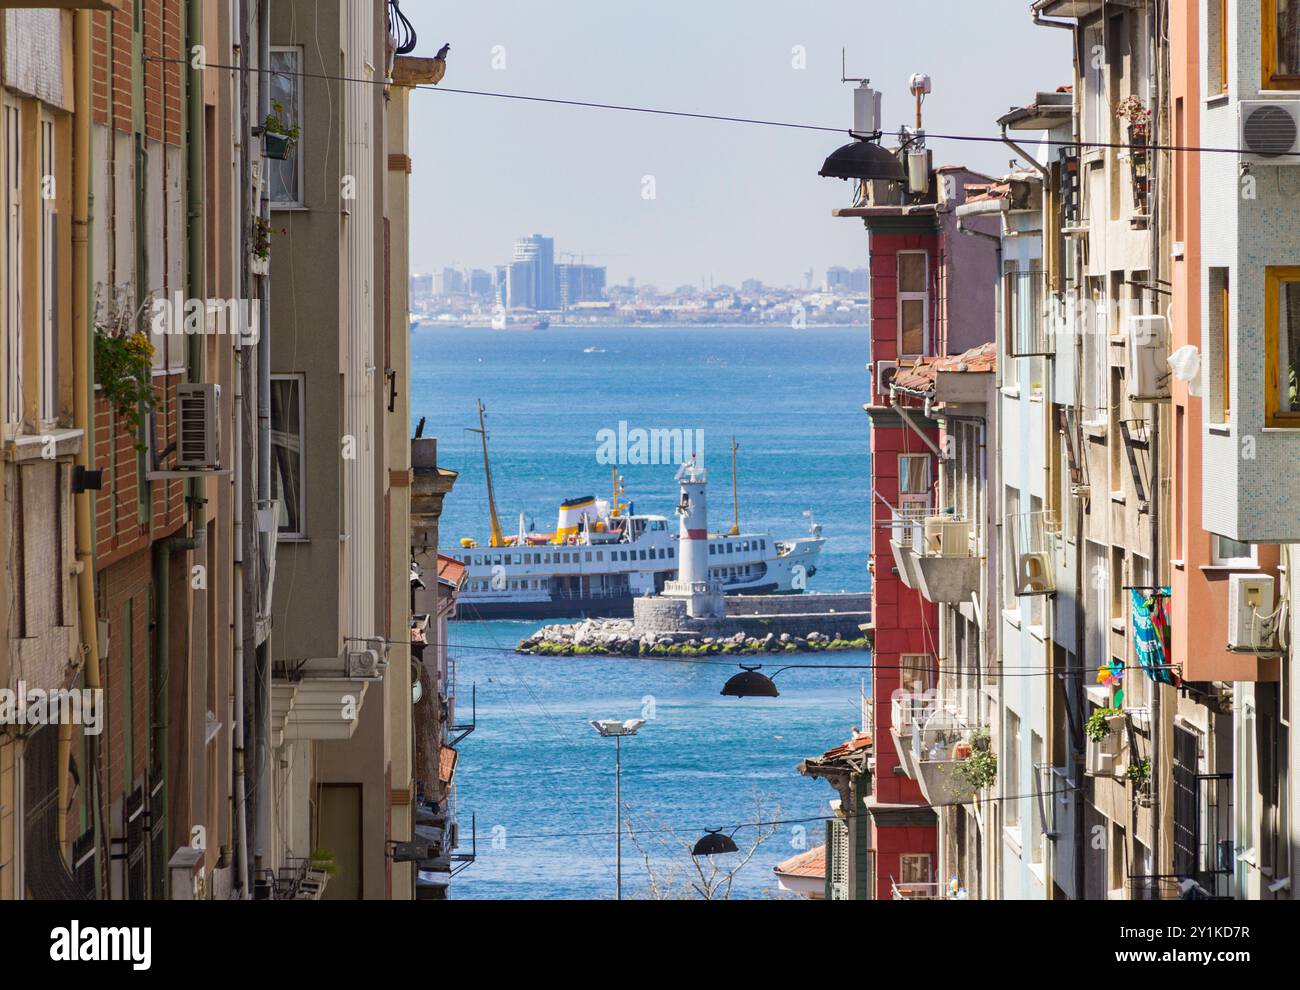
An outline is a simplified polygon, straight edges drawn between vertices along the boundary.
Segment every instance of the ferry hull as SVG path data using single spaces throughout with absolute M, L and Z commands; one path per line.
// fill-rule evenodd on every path
M 619 597 L 574 598 L 550 601 L 501 601 L 459 602 L 454 619 L 460 621 L 491 620 L 523 620 L 559 618 L 632 618 L 635 595 Z M 723 590 L 728 595 L 798 594 L 798 591 L 782 590 L 776 582 L 763 585 Z

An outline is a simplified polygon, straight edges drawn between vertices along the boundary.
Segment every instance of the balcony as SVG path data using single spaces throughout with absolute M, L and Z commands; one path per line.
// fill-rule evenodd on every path
M 954 893 L 950 884 L 941 884 L 937 882 L 898 882 L 891 876 L 890 881 L 893 900 L 969 900 L 965 887 L 961 887 Z
M 891 545 L 902 582 L 932 603 L 958 605 L 968 601 L 979 590 L 980 570 L 976 533 L 970 521 L 952 514 L 934 514 L 931 509 L 904 505 L 895 513 Z
M 919 697 L 901 691 L 892 701 L 891 733 L 903 773 L 917 782 L 927 802 L 934 807 L 969 802 L 979 788 L 958 771 L 958 766 L 971 756 L 975 742 L 974 720 L 967 717 L 957 705 L 936 700 L 929 696 Z
M 379 640 L 352 643 L 336 658 L 315 658 L 293 663 L 276 663 L 272 673 L 272 700 L 271 725 L 275 745 L 296 741 L 344 740 L 351 737 L 358 723 L 363 702 L 370 684 L 381 681 L 387 666 L 386 644 Z

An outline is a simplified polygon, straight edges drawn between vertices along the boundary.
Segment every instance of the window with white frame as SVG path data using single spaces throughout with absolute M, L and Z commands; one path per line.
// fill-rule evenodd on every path
M 898 468 L 899 506 L 904 516 L 914 516 L 930 507 L 932 485 L 931 456 L 927 454 L 898 454 Z
M 918 357 L 926 353 L 929 321 L 929 291 L 928 255 L 923 251 L 905 251 L 897 253 L 898 357 Z
M 302 48 L 275 46 L 270 51 L 269 96 L 273 109 L 286 129 L 302 128 L 303 115 L 302 96 Z M 286 160 L 264 159 L 268 170 L 268 195 L 272 208 L 289 208 L 304 205 L 303 189 L 302 144 L 300 133 L 296 149 Z
M 282 538 L 305 538 L 305 502 L 303 486 L 305 475 L 304 399 L 305 381 L 302 375 L 273 375 L 271 383 L 271 402 L 272 498 L 278 500 L 278 535 Z
M 20 429 L 23 416 L 21 292 L 22 275 L 21 256 L 22 251 L 21 234 L 22 205 L 21 198 L 21 144 L 20 110 L 17 102 L 6 100 L 3 106 L 3 151 L 5 282 L 3 305 L 4 334 L 3 339 L 6 400 L 4 414 L 5 433 L 11 435 Z
M 1257 552 L 1254 545 L 1236 541 L 1228 538 L 1212 534 L 1212 566 L 1231 567 L 1257 567 Z
M 1006 728 L 1004 760 L 1005 772 L 1002 776 L 1003 804 L 1003 815 L 1005 827 L 1010 830 L 1019 830 L 1021 821 L 1020 726 L 1020 719 L 1015 713 L 1008 709 L 1006 713 Z
M 928 854 L 900 854 L 900 884 L 928 884 L 933 882 L 932 865 L 932 856 Z
M 40 122 L 41 187 L 40 233 L 40 315 L 41 325 L 40 372 L 41 378 L 40 419 L 47 423 L 56 420 L 58 413 L 58 348 L 57 306 L 59 301 L 58 284 L 58 254 L 55 167 L 56 169 L 54 120 L 43 116 Z

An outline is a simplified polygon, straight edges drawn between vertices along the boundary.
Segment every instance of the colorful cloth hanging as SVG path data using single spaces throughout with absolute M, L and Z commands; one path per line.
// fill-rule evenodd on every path
M 1170 593 L 1169 587 L 1155 589 L 1149 597 L 1134 589 L 1130 589 L 1133 608 L 1133 620 L 1135 651 L 1138 662 L 1153 681 L 1177 686 L 1181 680 L 1170 666 L 1170 626 L 1167 604 Z

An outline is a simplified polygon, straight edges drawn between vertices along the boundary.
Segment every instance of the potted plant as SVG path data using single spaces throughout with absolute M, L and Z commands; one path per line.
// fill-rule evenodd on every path
M 1106 739 L 1111 731 L 1111 719 L 1121 714 L 1120 710 L 1116 708 L 1099 708 L 1090 715 L 1085 724 L 1085 734 L 1091 742 L 1099 743 Z
M 1125 776 L 1139 788 L 1145 788 L 1150 781 L 1151 767 L 1149 759 L 1143 758 L 1130 762 L 1125 771 Z
M 334 852 L 328 849 L 318 848 L 311 851 L 309 858 L 309 864 L 312 869 L 320 870 L 330 877 L 336 875 L 337 869 Z
M 955 764 L 955 770 L 968 784 L 977 790 L 990 786 L 997 780 L 997 755 L 992 751 L 990 734 L 987 727 L 983 727 L 974 733 L 968 747 L 964 749 L 969 754 Z
M 1149 147 L 1151 134 L 1152 111 L 1144 105 L 1139 97 L 1130 94 L 1116 106 L 1115 115 L 1127 123 L 1129 136 L 1129 154 L 1132 176 L 1135 204 L 1140 212 L 1146 213 L 1150 179 L 1149 171 L 1150 157 Z
M 271 159 L 284 160 L 288 158 L 300 134 L 300 129 L 297 125 L 289 126 L 284 121 L 284 107 L 280 102 L 272 100 L 271 111 L 264 120 L 262 128 L 264 141 L 264 156 Z
M 1122 711 L 1116 708 L 1099 708 L 1091 714 L 1083 728 L 1087 739 L 1086 754 L 1086 770 L 1094 774 L 1113 774 L 1115 767 L 1115 761 L 1122 749 L 1123 739 L 1118 729 L 1123 717 Z
M 95 329 L 94 360 L 95 380 L 115 414 L 128 425 L 132 433 L 137 435 L 135 446 L 138 451 L 144 451 L 147 446 L 138 439 L 143 411 L 153 408 L 152 375 L 153 347 L 147 334 L 141 330 L 132 330 L 124 326 L 111 327 L 96 322 Z
M 253 218 L 253 240 L 252 253 L 250 259 L 250 272 L 255 275 L 266 275 L 269 271 L 269 258 L 271 242 L 271 228 L 269 220 L 259 216 Z

